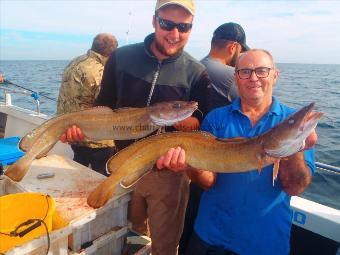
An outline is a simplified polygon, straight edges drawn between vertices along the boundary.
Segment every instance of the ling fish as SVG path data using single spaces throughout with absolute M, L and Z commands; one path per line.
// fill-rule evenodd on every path
M 274 171 L 277 175 L 279 159 L 290 156 L 303 148 L 305 140 L 311 132 L 316 126 L 323 113 L 314 111 L 314 102 L 295 113 L 285 120 L 262 135 L 249 139 L 235 139 L 221 140 L 206 132 L 178 132 L 164 133 L 156 136 L 152 136 L 141 140 L 120 151 L 107 162 L 107 168 L 112 175 L 91 192 L 87 200 L 88 204 L 95 208 L 101 207 L 112 197 L 117 185 L 130 186 L 154 166 L 157 159 L 171 148 L 179 146 L 185 150 L 187 163 L 194 168 L 203 169 L 219 173 L 234 173 L 251 171 L 258 168 L 260 172 L 262 167 L 274 163 Z
M 198 106 L 197 102 L 173 101 L 158 103 L 148 107 L 140 108 L 122 108 L 114 110 L 107 107 L 95 107 L 90 109 L 69 113 L 55 117 L 47 121 L 23 137 L 19 144 L 20 149 L 27 152 L 24 156 L 8 168 L 5 174 L 13 180 L 20 181 L 25 175 L 34 159 L 45 156 L 48 152 L 58 141 L 61 135 L 65 133 L 69 126 L 75 125 L 79 127 L 84 133 L 86 140 L 95 141 L 106 140 L 110 139 L 115 140 L 121 140 L 136 139 L 144 137 L 150 134 L 163 126 L 170 126 L 186 118 L 191 116 Z

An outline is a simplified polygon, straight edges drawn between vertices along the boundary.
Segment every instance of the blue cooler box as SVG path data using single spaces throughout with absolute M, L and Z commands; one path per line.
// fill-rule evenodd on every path
M 18 144 L 20 140 L 20 137 L 9 137 L 7 138 L 0 139 L 0 162 L 1 162 L 3 166 L 8 165 L 9 165 L 15 162 L 21 157 L 25 154 L 19 149 Z

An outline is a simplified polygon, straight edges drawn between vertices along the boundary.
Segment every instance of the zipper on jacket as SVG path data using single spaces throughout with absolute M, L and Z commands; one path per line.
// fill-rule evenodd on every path
M 158 61 L 157 69 L 154 75 L 151 86 L 150 92 L 148 98 L 146 107 L 147 106 L 151 105 L 150 104 L 154 89 L 159 76 L 160 70 L 162 63 L 161 61 Z

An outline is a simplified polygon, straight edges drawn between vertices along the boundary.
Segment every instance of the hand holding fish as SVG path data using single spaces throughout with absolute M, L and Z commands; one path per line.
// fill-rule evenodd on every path
M 161 170 L 165 168 L 169 169 L 175 172 L 180 172 L 184 171 L 188 169 L 188 166 L 185 160 L 185 150 L 180 147 L 175 147 L 177 148 L 171 148 L 166 154 L 162 156 L 157 160 L 156 165 L 157 169 Z
M 68 128 L 66 132 L 60 137 L 60 141 L 64 143 L 72 142 L 76 142 L 84 140 L 85 137 L 81 129 L 75 125 L 72 125 L 72 126 Z
M 310 149 L 316 144 L 318 137 L 316 132 L 315 129 L 311 132 L 311 134 L 306 138 L 305 143 L 305 145 L 303 149 L 304 150 Z
M 87 200 L 89 205 L 96 208 L 104 205 L 112 196 L 117 185 L 123 181 L 125 186 L 131 185 L 156 164 L 159 169 L 166 167 L 175 171 L 183 171 L 187 163 L 190 167 L 186 171 L 187 175 L 194 174 L 199 179 L 208 174 L 210 183 L 214 183 L 214 173 L 238 173 L 250 171 L 258 168 L 260 172 L 263 167 L 275 163 L 278 167 L 279 159 L 291 156 L 305 147 L 303 143 L 314 129 L 318 121 L 322 117 L 323 113 L 313 111 L 314 104 L 310 104 L 258 137 L 243 140 L 237 139 L 225 140 L 220 140 L 206 132 L 175 132 L 165 133 L 140 140 L 119 152 L 107 162 L 108 170 L 113 174 L 107 179 L 92 192 Z M 293 168 L 298 170 L 290 171 L 293 172 L 299 170 L 299 166 Z M 211 172 L 200 170 L 208 168 Z M 274 162 L 269 158 L 276 159 Z M 289 161 L 289 164 L 295 160 Z M 303 171 L 305 174 L 305 167 Z
M 281 165 L 275 167 L 280 167 L 279 178 L 286 192 L 290 195 L 298 195 L 311 183 L 311 175 L 309 170 L 304 163 L 303 152 L 297 152 L 280 162 L 276 159 L 272 157 L 271 161 Z M 185 150 L 180 147 L 170 149 L 156 161 L 156 166 L 159 170 L 166 169 L 176 172 L 186 171 L 189 178 L 194 182 L 203 188 L 206 189 L 210 188 L 216 181 L 216 174 L 212 172 L 208 171 L 191 168 L 186 162 L 185 154 Z M 306 139 L 304 148 L 301 150 L 306 150 L 311 148 L 316 144 L 317 138 L 317 133 L 313 129 L 311 133 Z
M 194 182 L 203 188 L 208 189 L 213 186 L 216 180 L 216 173 L 210 172 L 211 171 L 202 170 L 190 167 L 186 162 L 186 157 L 184 148 L 179 147 L 175 147 L 177 148 L 172 148 L 164 155 L 159 158 L 156 163 L 156 167 L 160 170 L 164 168 L 176 172 L 181 172 L 186 171 L 187 176 Z
M 175 101 L 156 103 L 148 107 L 140 108 L 122 108 L 113 110 L 107 107 L 96 107 L 80 111 L 64 114 L 53 118 L 47 121 L 23 137 L 20 141 L 19 148 L 27 153 L 14 164 L 7 169 L 6 173 L 12 180 L 19 181 L 24 177 L 34 159 L 44 157 L 58 141 L 69 142 L 81 141 L 85 138 L 92 141 L 109 140 L 107 139 L 118 140 L 123 140 L 136 139 L 144 137 L 164 126 L 171 126 L 178 122 L 191 116 L 198 106 L 197 102 Z

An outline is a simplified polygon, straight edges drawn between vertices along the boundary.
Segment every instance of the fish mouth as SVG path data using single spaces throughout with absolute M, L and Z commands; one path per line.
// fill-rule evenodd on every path
M 275 141 L 275 146 L 268 146 L 271 148 L 266 148 L 266 145 L 264 145 L 264 149 L 266 154 L 272 157 L 280 158 L 289 156 L 295 153 L 304 149 L 305 145 L 305 140 L 312 132 L 316 128 L 317 124 L 320 119 L 324 114 L 313 110 L 315 105 L 316 104 L 312 103 L 311 104 L 303 108 L 284 121 L 284 122 L 278 125 L 283 128 L 276 130 L 279 132 L 273 132 L 273 135 L 270 135 L 271 139 Z M 280 136 L 280 132 L 284 133 L 285 135 Z

